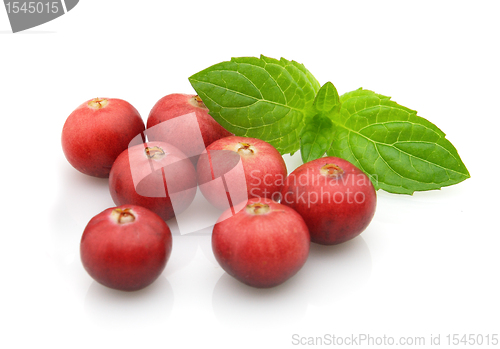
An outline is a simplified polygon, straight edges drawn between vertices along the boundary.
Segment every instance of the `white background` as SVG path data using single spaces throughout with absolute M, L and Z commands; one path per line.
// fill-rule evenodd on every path
M 0 346 L 4 348 L 36 348 L 47 345 L 53 348 L 171 348 L 216 346 L 220 348 L 294 348 L 293 336 L 306 337 L 366 335 L 400 337 L 424 337 L 429 347 L 431 337 L 441 336 L 441 346 L 446 347 L 446 334 L 496 334 L 500 333 L 499 271 L 500 261 L 499 212 L 498 109 L 500 71 L 498 2 L 427 1 L 410 2 L 286 1 L 142 1 L 138 2 L 83 0 L 65 16 L 25 32 L 12 35 L 5 10 L 0 7 L 0 77 L 2 229 L 0 235 L 1 315 Z M 355 240 L 333 247 L 313 245 L 306 265 L 296 276 L 277 288 L 261 290 L 248 287 L 226 275 L 213 258 L 209 234 L 175 235 L 172 255 L 162 276 L 151 286 L 134 294 L 114 291 L 95 283 L 85 272 L 79 259 L 79 241 L 85 225 L 94 215 L 113 205 L 105 180 L 81 175 L 66 162 L 59 142 L 64 119 L 83 101 L 99 96 L 122 98 L 132 103 L 146 120 L 150 108 L 164 95 L 177 92 L 193 93 L 187 77 L 213 64 L 239 56 L 263 55 L 292 59 L 304 64 L 322 84 L 331 80 L 342 94 L 362 86 L 388 96 L 438 125 L 456 147 L 473 177 L 455 186 L 408 196 L 379 192 L 377 212 L 369 228 Z M 300 164 L 300 157 L 286 157 L 289 172 Z

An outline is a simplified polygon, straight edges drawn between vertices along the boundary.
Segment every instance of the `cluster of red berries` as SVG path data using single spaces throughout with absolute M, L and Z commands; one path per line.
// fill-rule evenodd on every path
M 298 272 L 308 258 L 310 242 L 331 245 L 341 243 L 358 235 L 368 226 L 375 212 L 376 194 L 372 182 L 361 170 L 343 159 L 332 157 L 321 158 L 304 164 L 288 175 L 284 159 L 272 145 L 259 139 L 234 136 L 214 120 L 198 96 L 173 94 L 159 100 L 149 114 L 146 127 L 138 111 L 129 103 L 119 99 L 95 98 L 79 106 L 67 119 L 62 132 L 63 151 L 70 164 L 82 173 L 98 177 L 109 178 L 110 193 L 117 207 L 107 209 L 91 219 L 83 233 L 80 249 L 83 266 L 96 281 L 111 288 L 130 291 L 141 289 L 152 283 L 164 270 L 172 249 L 172 234 L 166 222 L 191 205 L 198 187 L 207 201 L 222 211 L 213 229 L 212 244 L 215 257 L 225 271 L 242 282 L 255 287 L 272 287 L 282 283 Z

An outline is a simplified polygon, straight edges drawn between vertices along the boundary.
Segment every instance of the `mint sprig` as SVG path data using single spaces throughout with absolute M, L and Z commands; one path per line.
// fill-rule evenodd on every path
M 263 56 L 259 58 L 249 57 L 236 58 L 217 64 L 191 76 L 189 80 L 210 111 L 210 115 L 224 127 L 237 135 L 258 138 L 268 142 L 275 146 L 281 154 L 293 153 L 300 148 L 303 162 L 307 162 L 326 155 L 341 157 L 353 163 L 371 176 L 376 187 L 392 193 L 411 194 L 415 191 L 436 189 L 461 182 L 470 176 L 457 151 L 439 128 L 424 118 L 417 116 L 417 112 L 398 104 L 387 97 L 368 90 L 360 89 L 339 96 L 334 85 L 330 81 L 321 87 L 311 73 L 301 64 L 283 59 L 277 60 Z

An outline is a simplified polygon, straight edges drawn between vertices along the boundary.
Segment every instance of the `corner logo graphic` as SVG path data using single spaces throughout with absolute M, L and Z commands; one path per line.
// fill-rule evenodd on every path
M 80 0 L 66 0 L 50 1 L 46 0 L 30 1 L 18 1 L 4 0 L 4 4 L 6 9 L 12 30 L 14 33 L 38 26 L 42 24 L 50 21 L 63 15 L 75 7 Z

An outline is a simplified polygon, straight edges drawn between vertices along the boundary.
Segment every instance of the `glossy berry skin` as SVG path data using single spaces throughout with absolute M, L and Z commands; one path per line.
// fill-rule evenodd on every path
M 88 175 L 103 178 L 108 178 L 113 163 L 118 156 L 128 147 L 131 140 L 137 135 L 145 130 L 145 125 L 138 111 L 129 103 L 121 99 L 107 98 L 95 98 L 84 103 L 71 113 L 64 124 L 61 138 L 63 151 L 69 163 L 77 170 Z
M 300 166 L 289 175 L 281 193 L 281 203 L 294 209 L 303 217 L 309 229 L 312 242 L 327 245 L 334 245 L 350 240 L 363 232 L 372 220 L 376 207 L 376 192 L 372 183 L 366 174 L 348 161 L 335 157 L 326 157 L 311 161 Z
M 243 200 L 233 200 L 232 204 L 236 204 L 249 198 L 264 197 L 272 199 L 279 198 L 280 191 L 285 181 L 287 174 L 286 165 L 280 153 L 270 144 L 260 139 L 236 136 L 230 136 L 218 140 L 211 144 L 200 157 L 197 164 L 197 176 L 201 191 L 205 198 L 216 207 L 226 210 L 227 194 L 219 190 L 216 182 L 210 183 L 220 174 L 224 174 L 225 187 L 233 190 L 230 196 L 234 198 L 243 196 Z M 241 167 L 235 167 L 236 161 L 241 161 Z
M 183 115 L 191 113 L 195 113 L 199 130 L 203 139 L 203 143 L 200 148 L 192 149 L 195 145 L 191 136 L 182 136 L 182 127 L 177 127 L 173 134 L 170 133 L 171 129 L 167 128 L 159 132 L 148 132 L 148 139 L 155 141 L 164 141 L 170 143 L 172 138 L 177 140 L 172 144 L 189 156 L 198 155 L 209 145 L 219 139 L 233 134 L 225 129 L 208 114 L 208 109 L 197 95 L 176 93 L 164 96 L 154 105 L 149 114 L 147 121 L 147 129 L 155 131 L 153 127 L 163 122 L 171 120 Z
M 215 257 L 223 269 L 229 274 L 245 284 L 259 288 L 267 288 L 276 286 L 284 282 L 297 273 L 304 264 L 308 256 L 310 244 L 310 239 L 307 227 L 301 216 L 290 208 L 266 198 L 252 198 L 233 216 L 230 209 L 224 213 L 214 227 L 212 237 L 212 246 Z
M 133 146 L 122 152 L 113 165 L 109 179 L 109 189 L 113 200 L 116 205 L 132 204 L 145 207 L 156 213 L 164 220 L 169 220 L 175 216 L 175 211 L 180 212 L 186 209 L 194 199 L 196 192 L 196 172 L 192 163 L 181 151 L 169 144 L 162 142 L 148 142 Z M 175 194 L 175 210 L 172 200 Z
M 109 208 L 92 218 L 87 225 L 83 233 L 80 245 L 80 255 L 84 267 L 91 277 L 101 284 L 114 289 L 126 291 L 134 291 L 139 290 L 153 283 L 162 273 L 170 256 L 172 247 L 172 236 L 169 227 L 158 215 L 142 207 L 131 205 L 125 205 L 113 208 Z

